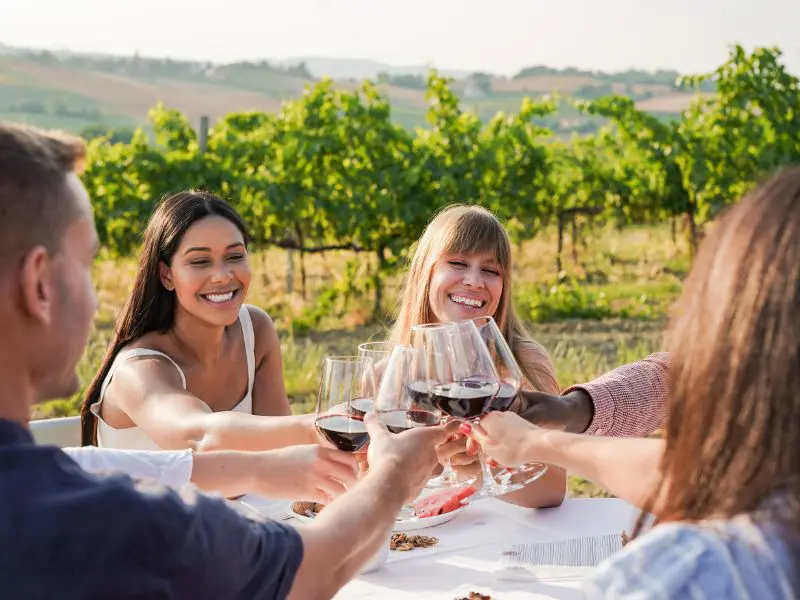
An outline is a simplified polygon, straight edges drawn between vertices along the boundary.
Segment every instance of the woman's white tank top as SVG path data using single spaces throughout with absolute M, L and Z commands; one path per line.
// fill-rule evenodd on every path
M 119 365 L 130 358 L 145 356 L 162 356 L 171 362 L 179 372 L 184 389 L 186 389 L 186 376 L 174 360 L 167 355 L 159 351 L 143 348 L 136 348 L 119 352 L 107 374 L 102 384 L 98 401 L 91 405 L 90 410 L 96 416 L 98 421 L 97 438 L 99 447 L 136 450 L 160 450 L 162 449 L 137 426 L 120 429 L 108 425 L 100 416 L 100 406 L 103 400 L 106 389 Z M 252 414 L 252 393 L 255 370 L 255 339 L 252 321 L 247 306 L 243 304 L 239 313 L 239 319 L 243 332 L 248 374 L 248 384 L 246 396 L 231 410 L 245 413 Z

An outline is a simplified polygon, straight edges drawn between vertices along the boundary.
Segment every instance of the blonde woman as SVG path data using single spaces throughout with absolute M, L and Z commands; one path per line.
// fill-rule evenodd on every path
M 431 221 L 417 244 L 400 296 L 398 314 L 389 338 L 396 343 L 408 343 L 412 327 L 417 324 L 454 321 L 492 315 L 507 340 L 525 376 L 523 388 L 558 395 L 559 387 L 552 360 L 546 350 L 529 335 L 511 303 L 512 279 L 511 243 L 503 226 L 491 212 L 479 207 L 455 205 L 444 209 Z M 566 472 L 551 465 L 543 477 L 520 490 L 502 497 L 506 501 L 526 507 L 547 507 L 560 505 L 566 492 Z M 439 447 L 440 460 L 451 459 L 454 466 L 470 464 L 477 459 L 465 453 L 466 439 L 460 438 Z M 511 410 L 521 406 L 516 400 Z

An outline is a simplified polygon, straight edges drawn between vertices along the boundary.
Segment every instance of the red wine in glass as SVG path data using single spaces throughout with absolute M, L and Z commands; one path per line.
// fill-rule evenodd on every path
M 504 382 L 501 382 L 499 390 L 491 405 L 491 410 L 504 412 L 510 408 L 518 392 L 518 387 L 512 384 Z
M 372 398 L 362 397 L 364 398 L 357 398 L 353 399 L 350 403 L 350 407 L 351 411 L 355 416 L 359 416 L 363 418 L 372 408 L 374 404 L 374 399 Z
M 431 393 L 435 404 L 442 412 L 455 418 L 469 420 L 476 419 L 487 412 L 498 389 L 497 383 L 475 380 L 466 380 L 440 384 L 436 384 L 431 387 Z
M 414 428 L 435 426 L 439 424 L 441 417 L 438 412 L 433 412 L 422 409 L 399 409 L 393 410 L 383 411 L 379 413 L 381 420 L 390 432 L 397 434 Z
M 342 415 L 334 414 L 319 416 L 316 421 L 316 426 L 320 434 L 340 450 L 347 452 L 355 452 L 362 448 L 370 438 L 363 419 L 354 415 Z
M 427 410 L 432 411 L 438 410 L 428 390 L 428 384 L 424 381 L 410 381 L 406 386 L 409 394 L 411 397 L 414 403 Z

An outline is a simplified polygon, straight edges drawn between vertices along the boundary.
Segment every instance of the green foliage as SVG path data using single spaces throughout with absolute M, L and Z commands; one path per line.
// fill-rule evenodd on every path
M 554 141 L 554 131 L 546 127 L 565 100 L 523 98 L 512 114 L 498 113 L 487 122 L 464 109 L 449 80 L 432 71 L 426 82 L 428 128 L 411 132 L 393 122 L 389 99 L 370 81 L 353 90 L 338 89 L 328 78 L 307 86 L 301 98 L 285 102 L 277 114 L 253 112 L 227 115 L 208 132 L 206 149 L 200 149 L 199 136 L 183 113 L 160 104 L 151 110 L 152 140 L 139 129 L 126 144 L 104 136 L 91 141 L 84 180 L 94 201 L 101 239 L 110 254 L 125 255 L 135 250 L 148 217 L 159 198 L 182 189 L 203 187 L 228 198 L 246 219 L 256 245 L 299 249 L 301 265 L 306 254 L 343 248 L 376 256 L 378 268 L 365 277 L 375 297 L 374 314 L 380 317 L 382 279 L 399 264 L 435 212 L 451 203 L 479 204 L 490 209 L 507 223 L 515 243 L 531 237 L 548 224 L 558 223 L 558 271 L 566 226 L 570 226 L 575 254 L 582 227 L 611 221 L 621 226 L 682 216 L 693 243 L 699 238 L 696 229 L 737 198 L 765 174 L 785 164 L 800 162 L 800 85 L 784 68 L 777 49 L 757 49 L 749 55 L 735 46 L 727 62 L 710 74 L 675 83 L 681 87 L 702 87 L 710 81 L 719 92 L 714 97 L 700 98 L 676 120 L 666 121 L 638 110 L 631 98 L 612 96 L 574 102 L 580 109 L 609 124 L 590 137 Z M 565 282 L 533 293 L 531 317 L 544 321 L 571 312 L 597 317 L 620 312 L 589 290 Z M 320 319 L 318 310 L 297 317 L 297 327 L 311 327 Z M 324 301 L 331 305 L 347 295 L 333 288 Z M 657 80 L 672 78 L 672 72 L 654 74 Z
M 712 97 L 700 97 L 676 121 L 665 121 L 636 109 L 631 98 L 609 97 L 579 104 L 588 113 L 611 119 L 615 125 L 614 136 L 619 149 L 639 155 L 650 172 L 650 189 L 661 201 L 650 204 L 654 215 L 685 215 L 694 247 L 697 241 L 696 226 L 714 217 L 726 206 L 735 201 L 760 178 L 780 167 L 800 162 L 800 83 L 780 62 L 780 50 L 773 48 L 758 48 L 748 55 L 741 46 L 734 46 L 730 52 L 729 59 L 712 73 L 679 81 L 679 86 L 701 88 L 711 80 L 718 92 Z
M 576 282 L 568 280 L 549 286 L 545 285 L 532 287 L 518 302 L 518 306 L 524 317 L 533 322 L 552 322 L 562 320 L 566 318 L 589 319 L 604 319 L 613 316 L 613 312 L 603 291 L 598 293 L 582 286 Z

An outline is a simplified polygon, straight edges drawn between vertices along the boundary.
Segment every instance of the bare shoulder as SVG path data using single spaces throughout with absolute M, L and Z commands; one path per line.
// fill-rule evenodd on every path
M 141 355 L 131 357 L 121 362 L 116 369 L 113 377 L 106 391 L 106 400 L 121 407 L 131 406 L 131 403 L 138 403 L 146 399 L 150 394 L 162 392 L 177 391 L 184 389 L 182 376 L 176 367 L 166 356 L 154 355 Z
M 265 311 L 258 307 L 249 304 L 244 306 L 246 306 L 253 325 L 255 341 L 255 349 L 258 357 L 262 357 L 275 347 L 279 342 L 275 325 L 271 317 Z
M 275 325 L 269 314 L 262 309 L 254 305 L 246 304 L 246 307 L 253 323 L 254 328 L 257 334 L 261 331 L 275 330 Z

